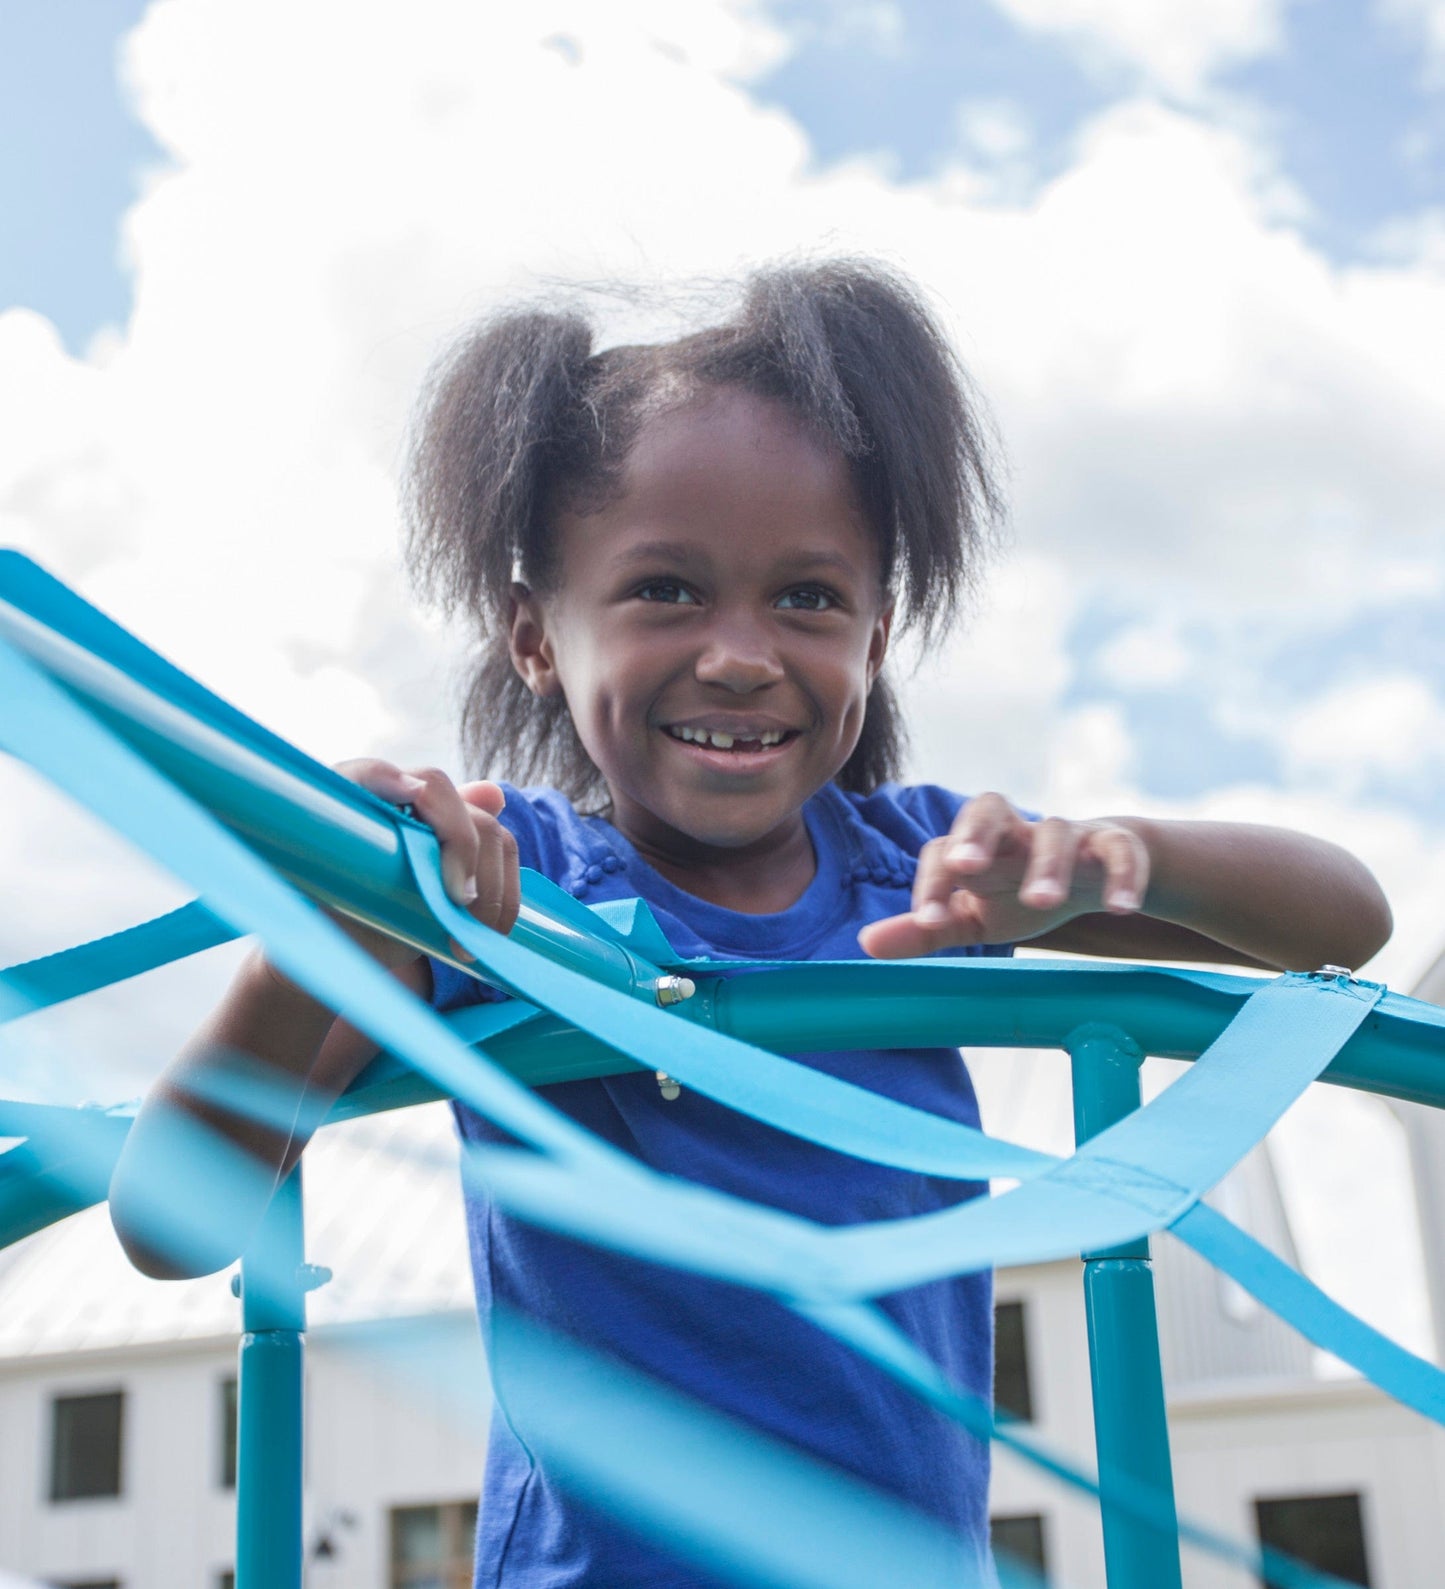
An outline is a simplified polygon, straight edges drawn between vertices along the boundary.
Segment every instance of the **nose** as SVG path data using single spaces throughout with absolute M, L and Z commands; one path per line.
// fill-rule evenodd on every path
M 749 693 L 782 681 L 784 671 L 766 623 L 735 612 L 719 615 L 710 628 L 696 662 L 695 675 L 699 682 L 719 687 L 733 693 Z

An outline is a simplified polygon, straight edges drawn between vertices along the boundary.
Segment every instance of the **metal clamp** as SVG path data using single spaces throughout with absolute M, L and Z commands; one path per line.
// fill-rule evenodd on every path
M 1355 976 L 1351 968 L 1330 964 L 1325 964 L 1312 974 L 1317 977 L 1353 983 L 1358 980 Z

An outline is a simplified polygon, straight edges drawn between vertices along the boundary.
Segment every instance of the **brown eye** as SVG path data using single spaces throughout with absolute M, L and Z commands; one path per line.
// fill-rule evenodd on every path
M 654 580 L 638 588 L 635 594 L 640 600 L 670 604 L 696 604 L 696 598 L 681 584 L 675 581 L 661 580 Z
M 836 597 L 830 592 L 820 587 L 808 586 L 789 591 L 780 599 L 778 605 L 792 610 L 809 611 L 823 611 L 838 605 Z

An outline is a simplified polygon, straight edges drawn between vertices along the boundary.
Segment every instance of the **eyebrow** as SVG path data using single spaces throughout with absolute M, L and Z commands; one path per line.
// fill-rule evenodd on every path
M 634 544 L 618 555 L 617 561 L 623 565 L 668 562 L 691 564 L 706 560 L 706 552 L 700 554 L 697 548 L 674 542 L 659 540 Z M 799 569 L 835 569 L 841 572 L 856 572 L 856 561 L 839 552 L 824 548 L 804 549 L 795 554 L 786 551 L 777 561 Z

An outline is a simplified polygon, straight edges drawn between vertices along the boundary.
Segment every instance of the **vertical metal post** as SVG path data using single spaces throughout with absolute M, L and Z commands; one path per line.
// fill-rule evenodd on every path
M 252 1249 L 241 1259 L 240 1284 L 244 1333 L 239 1350 L 238 1405 L 236 1589 L 301 1589 L 303 1570 L 302 1514 L 303 1368 L 306 1276 L 301 1173 L 298 1165 L 274 1197 Z
M 1082 1256 L 1106 1571 L 1108 1589 L 1181 1589 L 1181 1568 L 1152 1274 L 1147 1237 L 1123 1246 Z M 1139 1069 L 1143 1056 L 1130 1038 L 1118 1028 L 1090 1024 L 1071 1033 L 1065 1043 L 1071 1056 L 1076 1143 L 1082 1144 L 1140 1107 Z M 1155 1491 L 1165 1515 L 1150 1523 L 1111 1505 L 1110 1492 L 1115 1475 L 1133 1479 Z

